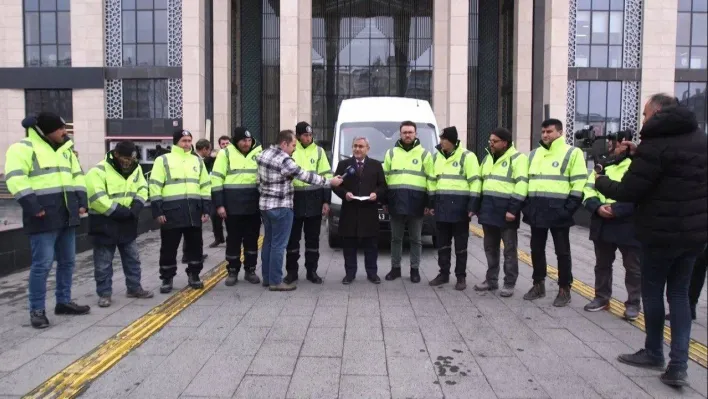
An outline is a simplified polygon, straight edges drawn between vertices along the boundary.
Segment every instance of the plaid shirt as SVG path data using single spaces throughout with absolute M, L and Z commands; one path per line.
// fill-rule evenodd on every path
M 293 159 L 285 152 L 276 146 L 271 146 L 260 154 L 257 159 L 258 168 L 257 183 L 260 195 L 259 204 L 260 210 L 268 210 L 278 208 L 293 208 L 293 199 L 294 191 L 292 180 L 297 179 L 313 185 L 328 186 L 330 182 L 323 177 L 313 173 L 305 171 L 299 167 Z

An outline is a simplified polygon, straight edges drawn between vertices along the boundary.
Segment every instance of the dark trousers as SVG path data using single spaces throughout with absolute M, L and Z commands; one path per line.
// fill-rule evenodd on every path
M 544 281 L 547 274 L 546 245 L 549 229 L 553 240 L 557 259 L 558 273 L 558 283 L 560 287 L 569 288 L 572 284 L 573 279 L 572 272 L 571 250 L 569 236 L 569 227 L 553 228 L 540 228 L 532 227 L 530 244 L 533 269 L 532 278 L 534 283 L 540 283 Z
M 467 251 L 469 236 L 469 222 L 465 220 L 457 223 L 436 222 L 436 237 L 438 249 L 438 257 L 439 273 L 443 275 L 449 275 L 451 267 L 452 243 L 454 238 L 456 263 L 455 268 L 455 274 L 457 278 L 466 277 Z
M 694 265 L 694 267 L 689 288 L 689 301 L 691 305 L 695 307 L 698 301 L 701 292 L 703 287 L 706 280 L 707 269 L 707 265 L 706 252 L 708 252 L 708 248 L 706 248 L 703 253 L 699 255 Z
M 595 298 L 601 299 L 607 301 L 611 299 L 612 293 L 613 263 L 616 257 L 616 251 L 618 248 L 622 255 L 623 265 L 625 269 L 625 284 L 628 295 L 628 298 L 625 304 L 639 306 L 641 299 L 641 286 L 640 257 L 641 250 L 639 247 L 627 246 L 619 246 L 616 244 L 599 241 L 594 241 L 594 247 L 596 259 L 595 272 Z
M 498 281 L 500 270 L 500 245 L 502 241 L 504 245 L 503 253 L 504 257 L 503 269 L 504 267 L 504 285 L 514 287 L 518 277 L 518 254 L 517 250 L 518 244 L 518 229 L 514 228 L 502 228 L 495 226 L 487 225 L 483 225 L 484 237 L 483 244 L 488 266 L 486 277 L 487 283 L 491 286 L 498 286 Z
M 225 221 L 227 231 L 226 248 L 226 253 L 225 257 L 228 263 L 227 271 L 238 273 L 241 267 L 241 251 L 243 245 L 244 260 L 243 264 L 246 272 L 254 272 L 256 267 L 258 255 L 258 241 L 261 221 L 260 214 L 257 213 L 249 215 L 228 215 Z
M 378 237 L 342 237 L 343 251 L 346 275 L 352 277 L 356 276 L 357 268 L 357 255 L 358 249 L 362 249 L 364 252 L 366 276 L 373 276 L 377 274 L 377 266 L 378 250 L 377 246 L 378 242 Z
M 214 212 L 211 219 L 215 241 L 220 242 L 225 242 L 224 233 L 223 231 L 224 225 L 223 219 L 215 212 Z
M 658 247 L 643 245 L 641 259 L 642 300 L 644 305 L 644 313 L 646 330 L 645 347 L 648 354 L 658 360 L 663 360 L 664 331 L 665 319 L 664 292 L 665 286 L 669 304 L 671 331 L 670 361 L 668 367 L 683 371 L 687 370 L 688 353 L 692 320 L 690 309 L 688 293 L 694 265 L 697 257 L 703 248 Z
M 184 227 L 186 228 L 161 229 L 161 241 L 159 265 L 160 265 L 160 279 L 171 279 L 176 275 L 177 269 L 177 251 L 183 235 L 184 237 L 185 256 L 187 260 L 187 266 L 186 271 L 188 274 L 193 273 L 200 273 L 203 267 L 203 252 L 202 229 L 199 227 Z
M 304 229 L 305 243 L 305 267 L 308 272 L 317 271 L 319 256 L 319 242 L 322 218 L 320 214 L 316 216 L 299 218 L 301 217 L 294 218 L 287 246 L 286 257 L 286 268 L 287 274 L 297 275 L 299 266 L 298 261 L 300 257 L 300 241 Z

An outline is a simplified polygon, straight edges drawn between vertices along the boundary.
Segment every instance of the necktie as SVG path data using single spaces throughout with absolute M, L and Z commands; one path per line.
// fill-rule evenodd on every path
M 357 174 L 360 176 L 363 168 L 363 162 L 361 161 L 357 161 Z

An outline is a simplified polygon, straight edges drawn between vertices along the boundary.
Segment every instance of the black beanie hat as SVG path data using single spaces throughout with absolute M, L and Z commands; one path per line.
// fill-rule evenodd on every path
M 504 128 L 497 128 L 492 131 L 490 135 L 494 135 L 498 137 L 501 140 L 511 144 L 512 142 L 512 133 L 508 130 Z
M 173 144 L 175 145 L 180 141 L 182 137 L 187 136 L 193 137 L 190 131 L 186 130 L 178 130 L 174 132 L 173 137 Z
M 458 141 L 458 134 L 457 130 L 455 126 L 452 126 L 444 128 L 442 133 L 440 136 L 441 139 L 445 139 L 449 141 L 455 145 Z
M 302 134 L 308 133 L 311 134 L 312 130 L 311 125 L 306 122 L 302 121 L 298 123 L 297 123 L 295 127 L 295 131 L 298 136 Z
M 252 138 L 252 136 L 250 132 L 244 127 L 239 126 L 235 128 L 232 137 L 232 141 L 235 146 L 240 140 L 242 140 L 248 138 Z
M 114 154 L 125 157 L 133 157 L 133 158 L 137 157 L 137 149 L 135 144 L 131 141 L 121 141 L 115 146 L 114 150 Z
M 47 135 L 52 133 L 66 126 L 65 121 L 59 116 L 53 113 L 49 112 L 42 112 L 37 115 L 36 122 L 36 127 L 40 130 L 42 134 Z

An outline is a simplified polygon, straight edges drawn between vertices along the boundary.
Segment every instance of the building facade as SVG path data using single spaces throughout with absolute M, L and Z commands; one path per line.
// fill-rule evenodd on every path
M 326 146 L 331 142 L 339 104 L 343 99 L 366 96 L 406 96 L 430 101 L 440 126 L 456 125 L 467 147 L 481 153 L 490 130 L 500 125 L 512 129 L 517 148 L 527 152 L 538 145 L 541 121 L 549 116 L 563 120 L 569 133 L 591 124 L 600 133 L 640 128 L 642 104 L 655 92 L 672 93 L 696 112 L 702 127 L 706 131 L 706 83 L 708 79 L 707 0 L 188 0 L 0 0 L 3 10 L 0 21 L 0 161 L 4 162 L 6 147 L 25 136 L 19 122 L 27 115 L 44 110 L 53 110 L 72 123 L 75 144 L 84 168 L 99 161 L 115 140 L 130 139 L 140 142 L 143 161 L 153 160 L 157 146 L 170 146 L 173 129 L 184 128 L 212 141 L 242 124 L 268 145 L 280 129 L 291 128 L 300 120 L 311 121 L 317 139 Z

